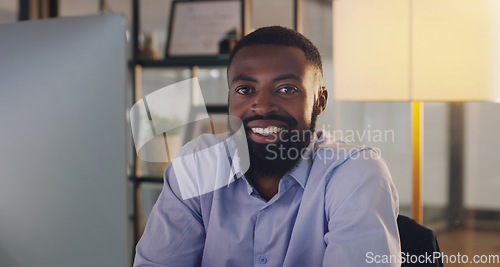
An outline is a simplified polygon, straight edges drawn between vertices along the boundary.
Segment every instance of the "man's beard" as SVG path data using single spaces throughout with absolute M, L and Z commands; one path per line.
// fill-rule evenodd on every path
M 312 112 L 311 117 L 311 123 L 309 129 L 299 131 L 297 130 L 291 130 L 280 132 L 280 141 L 274 143 L 266 144 L 256 143 L 247 135 L 247 139 L 249 151 L 250 165 L 249 169 L 245 174 L 246 177 L 254 179 L 255 178 L 265 177 L 280 178 L 297 166 L 306 148 L 310 143 L 316 124 L 317 117 L 319 114 L 319 108 L 315 107 Z M 254 116 L 243 121 L 244 125 L 251 120 L 261 119 L 278 120 L 286 122 L 288 126 L 293 126 L 297 125 L 296 120 L 290 117 L 285 117 L 273 115 L 265 116 Z M 287 129 L 292 129 L 296 127 L 290 127 Z

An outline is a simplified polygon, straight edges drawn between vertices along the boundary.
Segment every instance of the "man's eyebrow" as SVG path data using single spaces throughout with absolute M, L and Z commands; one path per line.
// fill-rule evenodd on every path
M 273 79 L 273 82 L 277 82 L 279 81 L 291 79 L 291 80 L 302 81 L 302 79 L 298 76 L 294 74 L 283 74 L 285 75 L 281 75 Z M 241 75 L 232 79 L 231 83 L 233 83 L 237 81 L 243 81 L 254 82 L 258 82 L 258 81 L 255 77 L 246 75 Z
M 298 76 L 293 74 L 285 74 L 280 76 L 279 76 L 273 79 L 273 83 L 274 82 L 285 80 L 286 80 L 290 79 L 299 81 L 299 82 L 303 80 Z
M 244 81 L 253 82 L 257 82 L 257 79 L 251 76 L 244 75 L 240 75 L 238 76 L 233 79 L 232 79 L 231 83 L 233 83 L 237 81 Z

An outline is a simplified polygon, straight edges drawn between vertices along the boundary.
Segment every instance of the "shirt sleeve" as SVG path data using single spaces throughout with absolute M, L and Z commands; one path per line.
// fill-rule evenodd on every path
M 374 266 L 400 266 L 398 259 L 400 252 L 400 243 L 396 219 L 399 211 L 398 200 L 398 195 L 387 167 L 380 155 L 371 150 L 365 150 L 355 153 L 332 171 L 326 188 L 325 201 L 325 209 L 328 229 L 324 237 L 327 245 L 323 260 L 323 266 L 341 266 L 345 267 Z
M 169 166 L 165 172 L 164 179 L 164 185 L 161 193 L 149 216 L 145 230 L 136 248 L 136 253 L 134 261 L 134 266 L 138 267 L 169 266 L 200 266 L 205 240 L 205 232 L 199 206 L 199 198 L 194 198 L 184 201 L 180 196 L 177 181 L 173 169 Z

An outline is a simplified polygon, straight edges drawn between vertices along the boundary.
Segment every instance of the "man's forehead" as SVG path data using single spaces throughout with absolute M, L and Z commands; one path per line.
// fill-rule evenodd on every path
M 246 46 L 237 51 L 231 63 L 228 68 L 228 74 L 232 70 L 245 71 L 252 67 L 267 68 L 291 68 L 302 69 L 312 64 L 306 59 L 305 53 L 300 48 L 289 46 L 279 45 L 259 44 L 257 45 Z
M 259 54 L 274 54 L 278 51 L 283 53 L 300 55 L 306 58 L 305 52 L 298 47 L 294 46 L 274 44 L 253 44 L 251 45 L 247 45 L 242 47 L 234 54 L 233 58 L 233 62 L 244 56 L 250 55 L 258 53 Z
M 227 72 L 228 83 L 231 83 L 238 79 L 245 78 L 248 80 L 255 79 L 253 75 L 274 74 L 273 80 L 280 79 L 282 80 L 286 78 L 290 79 L 301 80 L 305 78 L 317 78 L 322 76 L 319 69 L 314 66 L 306 57 L 304 52 L 299 48 L 292 46 L 260 44 L 256 45 L 251 45 L 243 47 L 235 54 L 233 60 L 229 66 Z

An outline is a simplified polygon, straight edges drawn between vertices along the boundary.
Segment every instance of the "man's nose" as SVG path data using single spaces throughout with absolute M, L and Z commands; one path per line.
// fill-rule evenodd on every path
M 273 98 L 273 97 L 272 93 L 267 91 L 268 90 L 260 90 L 256 95 L 253 100 L 254 102 L 252 105 L 252 111 L 260 115 L 265 115 L 277 112 L 279 108 L 276 102 Z

